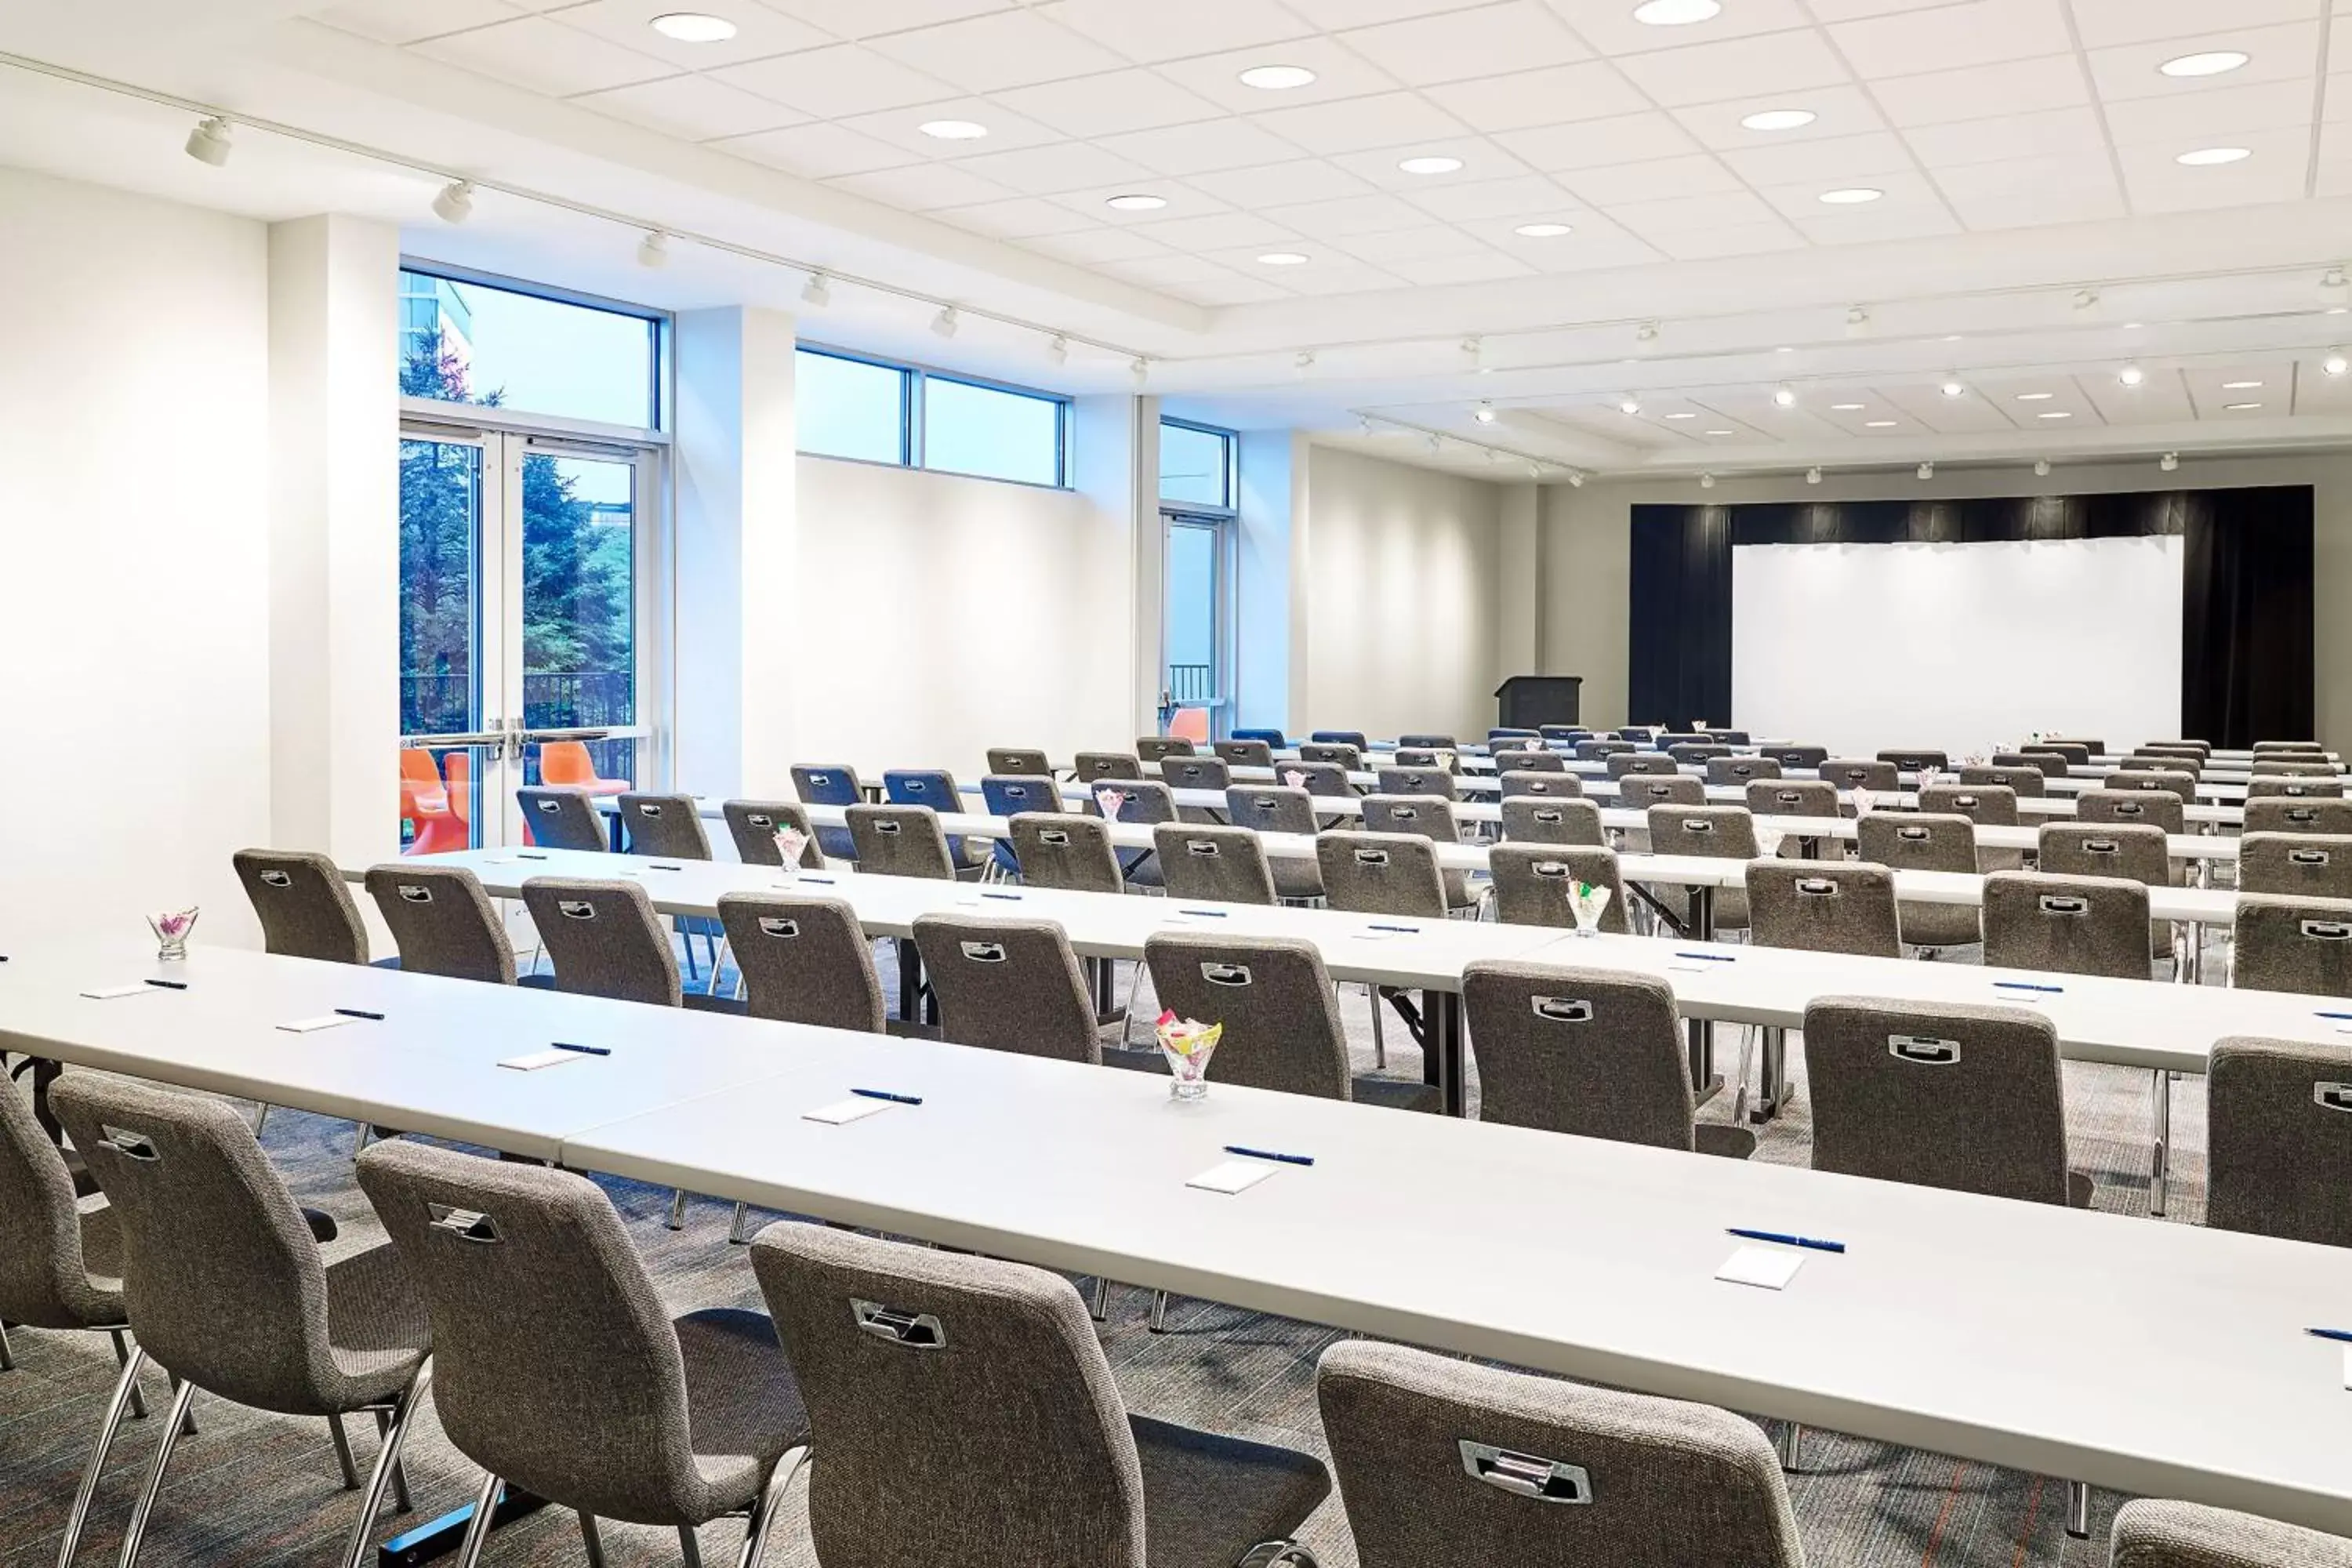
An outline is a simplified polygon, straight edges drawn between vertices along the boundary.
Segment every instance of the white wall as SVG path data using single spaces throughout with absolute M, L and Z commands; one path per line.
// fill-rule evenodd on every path
M 1388 737 L 1402 731 L 1440 731 L 1483 736 L 1496 714 L 1494 689 L 1501 678 L 1503 487 L 1318 446 L 1310 449 L 1304 528 L 1294 522 L 1294 573 L 1305 608 L 1305 631 L 1294 626 L 1294 658 L 1305 658 L 1305 698 L 1291 713 L 1292 730 L 1349 729 Z
M 0 168 L 0 298 L 8 300 L 9 327 L 0 384 L 0 528 L 6 531 L 6 569 L 0 572 L 0 703 L 12 736 L 7 809 L 0 810 L 0 867 L 6 868 L 8 931 L 142 935 L 143 912 L 194 902 L 205 908 L 200 938 L 254 941 L 256 931 L 227 860 L 235 847 L 268 842 L 271 834 L 268 283 L 267 236 L 261 224 Z

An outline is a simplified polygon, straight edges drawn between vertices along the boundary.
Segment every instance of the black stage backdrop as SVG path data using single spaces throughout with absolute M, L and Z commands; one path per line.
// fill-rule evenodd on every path
M 2050 497 L 1698 506 L 1635 505 L 1632 510 L 1628 719 L 1633 723 L 1738 725 L 1731 708 L 1732 549 L 1738 544 L 1945 542 L 2073 539 L 2170 533 L 2183 534 L 2181 734 L 2237 749 L 2261 739 L 2310 739 L 2314 729 L 2313 492 L 2307 486 Z

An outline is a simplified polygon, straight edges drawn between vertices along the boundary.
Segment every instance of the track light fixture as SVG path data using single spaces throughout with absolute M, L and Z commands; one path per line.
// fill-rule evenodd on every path
M 1700 487 L 1705 489 L 1711 489 L 1716 488 L 1716 476 L 1711 472 L 1702 472 L 1700 479 Z
M 1916 472 L 1916 477 L 1922 480 L 1928 480 L 1934 478 L 1935 467 L 1933 461 L 1926 461 L 1919 464 Z
M 1474 419 L 1482 424 L 1493 424 L 1496 417 L 1496 413 L 1491 402 L 1482 401 L 1474 411 Z
M 2168 452 L 2161 457 L 2159 463 L 2160 470 L 2168 473 L 2175 471 L 2179 468 L 2179 459 L 2177 452 Z
M 1636 334 L 1637 342 L 1644 345 L 1654 343 L 1660 338 L 1661 325 L 1657 321 L 1645 321 L 1637 326 Z
M 1571 469 L 1569 473 L 1569 482 L 1572 488 L 1582 488 L 1587 476 L 1580 470 Z
M 2332 267 L 2326 271 L 2318 285 L 2318 296 L 2322 303 L 2332 306 L 2352 304 L 2352 279 L 2347 279 L 2346 270 L 2340 267 Z
M 1474 371 L 1485 370 L 1483 338 L 1475 335 L 1464 338 L 1459 344 L 1460 352 L 1467 363 L 1468 368 Z
M 1819 485 L 1822 479 L 1822 469 L 1815 465 L 1808 469 L 1805 478 L 1806 483 L 1810 485 Z
M 1537 479 L 1540 478 L 1542 470 L 1539 464 L 1530 461 L 1527 466 L 1527 475 L 1531 479 Z
M 668 258 L 667 236 L 661 230 L 651 230 L 644 236 L 636 250 L 636 260 L 641 267 L 656 269 L 665 266 Z
M 1316 365 L 1316 356 L 1312 351 L 1302 351 L 1296 354 L 1293 363 L 1294 374 L 1303 377 Z
M 800 294 L 803 302 L 814 308 L 825 308 L 831 301 L 830 279 L 825 273 L 819 271 L 810 274 Z
M 1048 342 L 1045 353 L 1050 363 L 1057 366 L 1067 363 L 1069 347 L 1067 338 L 1057 333 Z
M 226 164 L 233 149 L 232 127 L 226 119 L 215 116 L 204 119 L 190 133 L 184 149 L 188 156 L 215 168 Z
M 2087 311 L 2096 309 L 2101 301 L 2101 295 L 2096 289 L 2085 287 L 2078 289 L 2073 297 L 2072 305 L 2075 311 Z
M 475 185 L 469 181 L 459 180 L 452 182 L 436 194 L 432 203 L 432 210 L 442 220 L 452 225 L 463 224 L 471 216 Z
M 1444 447 L 1444 441 L 1441 436 L 1432 433 L 1427 437 L 1428 448 L 1433 455 L 1442 454 Z
M 1867 335 L 1871 328 L 1872 319 L 1870 311 L 1864 306 L 1857 304 L 1849 308 L 1845 317 L 1845 333 L 1850 338 L 1858 338 Z
M 2048 458 L 2041 458 L 2036 460 L 2033 468 L 2033 471 L 2036 477 L 2046 478 L 2052 473 L 2052 464 Z
M 1138 357 L 1131 362 L 1130 374 L 1134 383 L 1139 389 L 1148 383 L 1150 373 L 1150 365 L 1148 357 Z
M 954 305 L 944 305 L 929 322 L 929 329 L 934 334 L 945 339 L 953 339 L 960 329 L 960 317 Z

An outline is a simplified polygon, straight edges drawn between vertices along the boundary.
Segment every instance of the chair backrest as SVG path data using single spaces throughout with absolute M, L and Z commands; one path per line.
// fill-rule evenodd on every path
M 1328 797 L 1351 797 L 1357 793 L 1348 777 L 1348 769 L 1332 763 L 1301 761 L 1282 763 L 1277 771 L 1277 780 L 1288 786 L 1294 775 L 1304 781 L 1293 787 L 1302 788 L 1311 795 Z
M 1504 797 L 1500 804 L 1500 824 L 1506 841 L 1561 845 L 1601 846 L 1607 843 L 1597 803 L 1585 799 L 1519 795 Z
M 1981 914 L 1986 965 L 2135 979 L 2148 979 L 2152 959 L 2147 890 L 2144 883 L 2124 878 L 2000 871 L 1986 877 Z
M 1990 765 L 1998 767 L 2031 767 L 2045 778 L 2067 776 L 2073 763 L 2065 753 L 2054 751 L 2030 748 L 2017 752 L 1994 752 L 1990 759 Z
M 1236 826 L 1256 831 L 1313 834 L 1318 830 L 1310 794 L 1307 789 L 1278 785 L 1234 784 L 1226 792 L 1228 819 Z
M 1412 834 L 1340 831 L 1318 835 L 1318 859 L 1328 908 L 1351 912 L 1443 919 L 1447 911 L 1446 891 L 1432 840 Z
M 1694 1149 L 1694 1099 L 1685 1048 L 1672 988 L 1657 977 L 1547 963 L 1477 961 L 1465 967 L 1462 984 L 1465 1019 L 1477 1044 L 1482 1121 L 1684 1151 Z
M 1727 758 L 1733 754 L 1729 745 L 1715 742 L 1682 742 L 1666 747 L 1666 753 L 1677 765 L 1704 765 L 1713 761 Z
M 2058 1039 L 2050 1019 L 2020 1009 L 1952 1005 L 1930 1007 L 1867 997 L 1822 997 L 1806 1006 L 1803 1029 L 1814 1124 L 1811 1163 L 1813 1169 L 2058 1205 L 2070 1201 Z
M 2152 887 L 2168 885 L 2170 876 L 2165 831 L 2156 826 L 2124 824 L 2044 822 L 2038 830 L 2037 861 L 2043 871 L 2057 876 L 2126 878 Z
M 1277 901 L 1274 880 L 1265 851 L 1255 830 L 1239 826 L 1182 823 L 1158 825 L 1152 831 L 1166 892 L 1170 898 L 1271 906 Z
M 2346 783 L 2339 778 L 2302 777 L 2257 774 L 2248 779 L 2246 798 L 2249 805 L 2261 799 L 2282 797 L 2343 799 L 2346 794 Z
M 1626 893 L 1615 852 L 1596 843 L 1505 843 L 1489 849 L 1489 861 L 1496 902 L 1496 920 L 1504 923 L 1570 928 L 1576 924 L 1569 890 L 1577 881 L 1609 889 L 1610 898 L 1597 923 L 1601 931 L 1622 934 L 1630 931 L 1626 914 Z
M 1755 859 L 1746 868 L 1746 884 L 1752 945 L 1866 956 L 1901 957 L 1897 913 L 1891 872 L 1885 866 L 1864 863 Z
M 1792 772 L 1816 769 L 1830 757 L 1827 748 L 1814 745 L 1766 746 L 1760 750 L 1760 754 L 1777 761 L 1785 769 Z
M 225 1101 L 173 1092 L 126 1079 L 79 1072 L 64 1076 L 52 1089 L 51 1106 L 103 1191 L 119 1226 L 125 1315 L 142 1349 L 182 1379 L 237 1403 L 288 1414 L 330 1414 L 339 1373 L 329 1342 L 327 1279 L 312 1232 L 240 1112 Z
M 593 852 L 606 850 L 609 846 L 604 823 L 590 796 L 581 789 L 567 787 L 523 787 L 516 790 L 519 809 L 532 842 L 547 847 Z
M 782 866 L 782 853 L 774 838 L 779 830 L 789 827 L 802 834 L 805 840 L 798 863 L 803 868 L 820 868 L 826 863 L 806 808 L 795 801 L 733 799 L 722 803 L 722 815 L 740 860 L 746 865 Z
M 1360 753 L 1370 750 L 1370 742 L 1365 732 L 1331 730 L 1316 730 L 1309 734 L 1310 742 L 1321 744 L 1341 744 L 1352 746 Z
M 936 813 L 954 813 L 964 809 L 962 797 L 952 774 L 941 769 L 891 769 L 884 773 L 884 787 L 887 799 L 895 805 L 924 806 Z
M 1670 776 L 1680 776 L 1680 766 L 1671 756 L 1659 752 L 1631 752 L 1607 756 L 1604 763 L 1609 778 L 1622 779 L 1630 774 Z
M 2045 748 L 2073 753 L 2080 752 L 2083 761 L 2079 765 L 2084 765 L 2091 755 L 2112 754 L 2107 743 L 2096 737 L 2070 736 L 2066 737 L 2046 737 L 2040 744 Z
M 1196 754 L 1193 742 L 1185 736 L 1140 736 L 1135 742 L 1135 754 L 1145 763 L 1162 761 L 1171 756 L 1191 756 Z
M 2241 1512 L 2184 1502 L 2137 1500 L 2125 1504 L 2116 1513 L 2112 1534 L 2110 1568 L 2352 1568 L 2352 1541 Z
M 2192 773 L 2168 769 L 2158 770 L 2134 769 L 2127 766 L 2105 775 L 2102 782 L 2102 788 L 2107 790 L 2168 792 L 2176 795 L 2185 804 L 2195 800 L 2197 779 Z
M 1157 780 L 1146 779 L 1134 781 L 1112 781 L 1101 787 L 1118 792 L 1118 803 L 1114 821 L 1149 826 L 1177 820 L 1178 815 L 1169 785 Z M 1096 791 L 1098 803 L 1101 792 Z
M 29 1098 L 0 1082 L 0 1321 L 39 1328 L 74 1329 L 90 1326 L 86 1315 L 93 1297 L 82 1247 L 82 1228 L 72 1175 L 59 1149 L 40 1126 Z
M 1056 782 L 1046 774 L 1004 775 L 992 773 L 979 781 L 982 800 L 988 814 L 1007 818 L 1021 813 L 1056 813 L 1067 810 Z
M 1646 818 L 1653 849 L 1656 854 L 1721 857 L 1751 860 L 1760 853 L 1750 812 L 1740 806 L 1667 804 L 1649 806 Z
M 2237 885 L 2242 893 L 2306 899 L 2352 899 L 2352 836 L 2249 832 L 2241 837 Z
M 1400 734 L 1398 747 L 1459 752 L 1457 740 L 1452 734 L 1423 732 Z
M 567 1171 L 485 1158 L 402 1140 L 371 1146 L 358 1159 L 358 1181 L 427 1303 L 433 1325 L 436 1413 L 452 1443 L 468 1458 L 522 1490 L 586 1513 L 650 1523 L 693 1519 L 705 1487 L 688 1438 L 690 1415 L 684 1362 L 669 1316 L 610 1199 L 589 1179 Z
M 1591 738 L 1591 731 L 1580 726 L 1553 724 L 1538 725 L 1538 733 L 1549 744 L 1572 746 L 1579 742 Z
M 1047 889 L 1109 893 L 1123 893 L 1125 886 L 1118 857 L 1109 842 L 1106 822 L 1098 817 L 1069 813 L 1025 813 L 1013 816 L 1009 822 L 1015 858 L 1024 884 Z
M 1692 775 L 1677 773 L 1671 776 L 1650 774 L 1630 774 L 1617 780 L 1617 799 L 1622 805 L 1637 808 L 1659 805 L 1702 805 L 1706 804 L 1706 786 L 1700 779 Z
M 1342 742 L 1309 742 L 1301 744 L 1297 749 L 1300 762 L 1335 765 L 1347 772 L 1360 771 L 1362 765 L 1362 752 L 1358 746 Z
M 2074 742 L 2045 741 L 2021 748 L 2022 754 L 2030 756 L 2047 755 L 2062 760 L 2068 767 L 2087 766 L 2093 754 L 2105 754 L 2103 749 Z
M 695 799 L 690 795 L 630 793 L 621 795 L 616 805 L 627 835 L 627 852 L 667 859 L 710 860 L 710 844 L 698 816 Z
M 369 941 L 353 897 L 331 857 L 313 852 L 245 849 L 233 854 L 233 865 L 262 927 L 268 953 L 357 964 L 369 961 Z
M 1370 1568 L 1425 1568 L 1454 1563 L 1535 1568 L 1689 1568 L 1698 1564 L 1803 1568 L 1803 1553 L 1782 1474 L 1770 1446 L 1753 1421 L 1710 1406 L 1576 1384 L 1386 1343 L 1344 1340 L 1323 1352 L 1316 1394 L 1359 1557 Z
M 1857 821 L 1858 847 L 1862 860 L 1892 868 L 1975 873 L 1978 868 L 1974 823 L 1967 816 L 1923 812 L 1872 812 Z
M 1961 785 L 1937 784 L 1918 791 L 1918 810 L 1923 814 L 1962 816 L 1977 826 L 2018 826 L 2020 792 L 2011 785 L 1991 784 Z M 2037 775 L 2034 787 L 2039 790 L 2040 781 Z
M 1970 786 L 1998 786 L 2009 788 L 2015 797 L 2039 797 L 2045 795 L 2047 775 L 2040 767 L 2020 763 L 2016 765 L 1967 765 L 1958 770 L 1959 784 Z
M 1160 763 L 1160 777 L 1171 788 L 1223 791 L 1232 783 L 1230 764 L 1216 757 L 1182 756 L 1166 759 Z
M 846 807 L 845 816 L 859 868 L 863 873 L 953 880 L 956 875 L 948 842 L 932 808 L 923 805 L 856 805 Z
M 1574 742 L 1574 757 L 1580 762 L 1604 761 L 1614 756 L 1633 754 L 1637 749 L 1633 742 L 1626 741 L 1593 738 Z
M 363 883 L 394 938 L 403 971 L 510 985 L 516 983 L 516 957 L 503 922 L 476 875 L 464 868 L 396 861 L 370 868 Z
M 1438 768 L 1383 767 L 1376 770 L 1375 794 L 1386 796 L 1413 795 L 1454 798 L 1457 793 L 1456 775 Z
M 1034 777 L 1040 776 L 1050 777 L 1054 771 L 1045 751 L 1030 748 L 988 748 L 985 752 L 986 769 L 989 774 Z
M 1449 800 L 1426 796 L 1381 794 L 1366 796 L 1362 803 L 1362 822 L 1366 832 L 1414 834 L 1439 843 L 1459 843 L 1459 829 Z
M 1135 754 L 1106 752 L 1081 752 L 1075 754 L 1074 770 L 1080 782 L 1090 784 L 1102 779 L 1139 780 L 1144 777 L 1139 760 Z
M 1269 767 L 1273 765 L 1272 747 L 1263 740 L 1230 739 L 1214 742 L 1213 748 L 1214 754 L 1230 766 L 1250 766 Z
M 845 764 L 795 764 L 790 770 L 795 795 L 805 804 L 848 806 L 861 804 L 865 798 L 863 785 L 855 768 Z M 856 854 L 854 837 L 845 826 L 820 828 L 817 837 L 824 856 L 854 860 Z
M 1901 771 L 1916 772 L 1927 769 L 1948 771 L 1951 763 L 1947 752 L 1931 749 L 1891 749 L 1879 751 L 1875 755 L 1877 760 L 1889 763 Z
M 1749 783 L 1746 789 L 1746 805 L 1750 813 L 1757 816 L 1832 817 L 1842 815 L 1837 786 L 1822 780 L 1777 779 Z
M 1559 753 L 1547 750 L 1505 749 L 1491 753 L 1495 768 L 1498 774 L 1512 772 L 1533 772 L 1566 774 L 1566 759 Z
M 914 935 L 940 1011 L 943 1037 L 956 1043 L 1021 1054 L 1100 1064 L 1100 1047 L 1094 1005 L 1076 956 L 1060 924 L 1043 920 L 924 915 L 913 921 Z
M 1816 770 L 1821 779 L 1831 783 L 1841 790 L 1864 788 L 1879 792 L 1893 792 L 1900 787 L 1899 771 L 1893 763 L 1873 759 L 1829 758 L 1819 763 Z
M 1218 1082 L 1343 1100 L 1352 1095 L 1349 1049 L 1333 984 L 1315 946 L 1305 939 L 1278 937 L 1234 938 L 1192 931 L 1159 931 L 1146 938 L 1146 961 L 1159 1005 L 1181 1016 L 1225 1026 L 1213 1068 Z
M 2304 777 L 2326 779 L 2339 777 L 2339 771 L 2334 764 L 2322 761 L 2288 760 L 2275 755 L 2255 758 L 2250 771 L 2253 777 Z
M 2214 1044 L 2208 1081 L 2207 1226 L 2338 1247 L 2352 1246 L 2352 1046 L 2232 1036 Z
M 1066 1279 L 1023 1265 L 892 1242 L 812 1224 L 771 1225 L 751 1243 L 751 1263 L 810 1415 L 814 1447 L 827 1457 L 810 1469 L 808 1510 L 812 1545 L 827 1568 L 907 1568 L 912 1564 L 974 1562 L 1146 1568 L 1144 1482 L 1130 1423 L 1085 1307 Z
M 1416 769 L 1438 769 L 1457 774 L 1460 771 L 1457 757 L 1434 748 L 1423 747 L 1399 746 L 1389 754 L 1389 761 L 1394 767 Z
M 849 1030 L 882 1032 L 886 1019 L 884 996 L 868 943 L 853 906 L 841 899 L 778 892 L 732 892 L 720 895 L 717 907 L 730 949 L 745 984 L 746 1013 L 754 1017 Z
M 1506 799 L 1520 796 L 1563 798 L 1580 798 L 1584 793 L 1582 780 L 1577 775 L 1562 771 L 1537 771 L 1514 769 L 1497 774 L 1500 797 Z
M 2243 834 L 2270 833 L 2352 835 L 2352 801 L 2340 799 L 2257 797 L 2251 789 L 2244 809 L 2242 830 Z
M 568 993 L 672 1006 L 682 1005 L 682 984 L 676 953 L 644 885 L 635 880 L 547 878 L 527 878 L 522 886 L 524 902 L 554 970 L 556 989 Z
M 1275 728 L 1250 728 L 1237 727 L 1232 731 L 1231 738 L 1237 742 L 1262 742 L 1270 748 L 1278 749 L 1286 746 L 1287 741 L 1284 731 Z
M 2231 984 L 2241 987 L 2334 997 L 2352 996 L 2352 900 L 2294 899 L 2242 893 L 2236 903 Z
M 1782 765 L 1775 759 L 1768 756 L 1741 754 L 1713 757 L 1707 761 L 1705 781 L 1707 785 L 1741 786 L 1759 780 L 1777 780 L 1783 776 Z

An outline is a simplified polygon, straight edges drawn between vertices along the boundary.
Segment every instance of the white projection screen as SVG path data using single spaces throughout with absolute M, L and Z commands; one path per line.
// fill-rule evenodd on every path
M 1733 547 L 1732 723 L 1758 737 L 1828 746 L 1832 755 L 1871 755 L 1882 749 L 1921 746 L 1963 754 L 2021 740 L 2029 731 L 2086 735 L 2125 747 L 2180 733 L 2183 542 L 2178 534 L 2059 541 L 1741 545 Z

